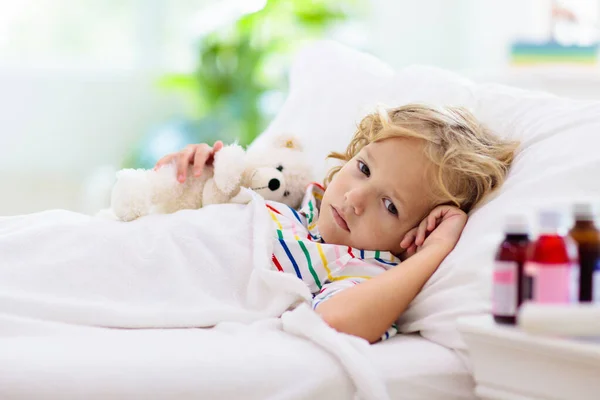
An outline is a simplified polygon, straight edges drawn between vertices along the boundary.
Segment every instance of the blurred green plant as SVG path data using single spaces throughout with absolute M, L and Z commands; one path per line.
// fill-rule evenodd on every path
M 243 145 L 247 145 L 265 128 L 267 120 L 271 117 L 283 98 L 287 87 L 286 71 L 289 66 L 289 56 L 305 42 L 321 37 L 339 23 L 348 19 L 358 8 L 359 0 L 266 0 L 263 8 L 253 13 L 244 15 L 233 24 L 209 33 L 200 38 L 198 42 L 197 62 L 194 72 L 187 74 L 172 74 L 164 77 L 160 83 L 164 88 L 178 91 L 185 96 L 189 105 L 189 119 L 206 122 L 200 126 L 211 126 L 214 131 L 197 133 L 197 141 L 213 141 L 219 139 L 228 141 L 237 140 Z

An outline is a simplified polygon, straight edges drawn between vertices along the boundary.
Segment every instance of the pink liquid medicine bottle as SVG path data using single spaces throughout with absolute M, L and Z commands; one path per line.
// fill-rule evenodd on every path
M 558 211 L 544 210 L 539 215 L 540 232 L 537 240 L 533 243 L 531 256 L 525 266 L 524 279 L 524 290 L 526 298 L 537 303 L 559 303 L 564 304 L 573 302 L 576 292 L 574 284 L 578 279 L 578 270 L 573 262 L 572 256 L 576 251 L 572 242 L 561 233 L 561 215 Z

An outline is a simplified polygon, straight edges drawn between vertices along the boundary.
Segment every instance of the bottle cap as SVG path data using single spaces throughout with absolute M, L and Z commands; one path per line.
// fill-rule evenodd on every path
M 505 227 L 504 231 L 508 234 L 529 234 L 529 222 L 526 216 L 522 214 L 510 214 L 506 216 L 505 223 Z
M 539 224 L 541 231 L 557 231 L 561 228 L 562 220 L 562 215 L 558 210 L 543 210 L 539 212 Z
M 576 203 L 573 207 L 573 213 L 576 220 L 585 221 L 594 221 L 595 211 L 593 205 L 589 203 Z

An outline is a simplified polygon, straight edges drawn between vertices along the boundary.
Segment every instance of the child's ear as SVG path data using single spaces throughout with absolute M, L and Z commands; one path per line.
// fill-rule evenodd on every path
M 274 145 L 278 148 L 286 148 L 299 151 L 302 151 L 303 149 L 299 139 L 295 135 L 281 135 L 277 136 L 274 140 Z

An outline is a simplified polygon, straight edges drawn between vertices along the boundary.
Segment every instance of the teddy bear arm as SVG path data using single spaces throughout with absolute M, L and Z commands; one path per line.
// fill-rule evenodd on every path
M 219 191 L 228 195 L 231 196 L 235 195 L 239 190 L 245 168 L 246 157 L 245 159 L 245 150 L 240 146 L 235 144 L 225 147 L 215 154 L 214 167 L 214 182 Z
M 111 210 L 117 219 L 123 221 L 131 221 L 148 214 L 151 203 L 150 201 L 152 189 L 147 178 L 147 172 L 140 169 L 125 169 L 117 172 L 117 180 L 111 192 Z

